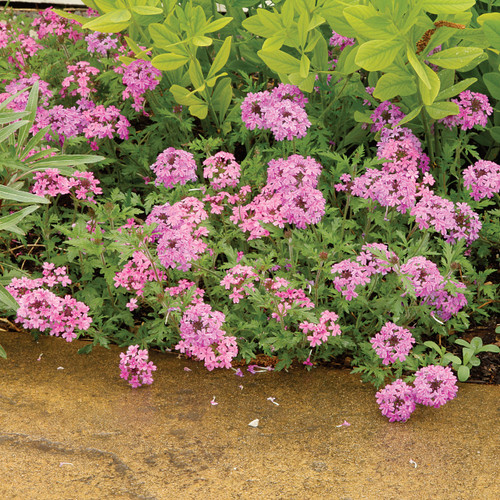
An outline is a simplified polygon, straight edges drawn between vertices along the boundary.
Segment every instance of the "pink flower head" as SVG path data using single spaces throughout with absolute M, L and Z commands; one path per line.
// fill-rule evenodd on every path
M 310 322 L 302 322 L 298 327 L 306 334 L 310 332 L 312 333 L 307 338 L 312 348 L 327 341 L 329 336 L 336 336 L 341 334 L 341 330 L 339 325 L 335 323 L 339 317 L 336 313 L 329 311 L 324 311 L 321 315 L 319 323 L 315 324 Z M 308 362 L 303 364 L 309 364 Z
M 254 290 L 254 282 L 259 280 L 258 275 L 254 272 L 254 268 L 250 266 L 245 266 L 238 264 L 230 269 L 220 283 L 227 290 L 231 289 L 231 293 L 229 296 L 234 303 L 239 303 L 240 299 L 250 294 L 250 290 Z
M 121 353 L 120 356 L 121 360 L 119 366 L 121 372 L 120 377 L 128 381 L 130 385 L 134 388 L 140 387 L 142 385 L 150 385 L 153 381 L 152 372 L 158 368 L 148 358 L 148 349 L 140 350 L 138 345 L 129 346 L 129 347 L 126 353 Z
M 288 100 L 298 104 L 302 108 L 304 108 L 308 101 L 308 100 L 297 86 L 289 84 L 280 83 L 278 86 L 272 89 L 270 94 L 273 99 L 280 101 Z
M 391 128 L 397 125 L 397 123 L 405 117 L 405 115 L 398 106 L 394 105 L 389 101 L 384 101 L 375 109 L 371 116 L 373 123 L 371 127 L 371 132 L 376 132 L 387 126 Z
M 468 167 L 463 171 L 464 186 L 473 190 L 470 194 L 473 199 L 477 201 L 486 197 L 491 198 L 496 193 L 500 192 L 500 165 L 490 161 L 482 160 L 478 160 L 475 164 Z
M 187 308 L 180 322 L 180 333 L 182 340 L 177 344 L 175 348 L 189 356 L 194 356 L 205 363 L 206 368 L 210 371 L 217 367 L 222 368 L 231 368 L 231 361 L 238 354 L 238 350 L 235 337 L 226 336 L 222 326 L 225 320 L 225 315 L 217 311 L 213 311 L 210 305 L 203 303 L 198 303 Z
M 400 327 L 391 322 L 387 322 L 382 328 L 380 332 L 373 337 L 370 341 L 377 354 L 382 360 L 383 364 L 387 365 L 395 362 L 398 358 L 401 362 L 405 360 L 412 347 L 415 342 L 415 340 L 408 329 Z
M 376 393 L 376 399 L 382 413 L 382 414 L 388 418 L 390 422 L 399 421 L 404 422 L 408 420 L 415 409 L 415 397 L 413 388 L 400 379 L 399 379 L 391 384 L 387 385 Z
M 459 113 L 456 115 L 451 115 L 440 120 L 444 124 L 451 129 L 452 127 L 457 126 L 464 130 L 472 129 L 475 125 L 479 125 L 483 127 L 487 125 L 488 116 L 493 113 L 493 109 L 489 102 L 488 97 L 483 94 L 466 90 L 459 94 L 458 99 L 451 100 L 459 106 Z
M 177 150 L 172 147 L 170 147 L 158 155 L 156 162 L 150 167 L 156 175 L 155 185 L 158 186 L 162 183 L 165 187 L 170 188 L 177 184 L 185 185 L 187 181 L 197 181 L 196 171 L 197 167 L 194 157 L 191 153 L 181 150 Z
M 334 31 L 332 31 L 332 35 L 330 39 L 329 40 L 329 45 L 333 47 L 339 47 L 340 51 L 344 50 L 347 46 L 350 46 L 355 45 L 356 41 L 355 39 L 343 36 L 338 34 Z
M 270 94 L 267 92 L 248 93 L 241 106 L 242 114 L 242 120 L 250 131 L 256 128 L 261 129 L 267 129 L 269 126 L 266 117 L 266 112 L 269 105 L 270 98 Z
M 443 405 L 448 401 L 454 399 L 458 390 L 456 383 L 457 379 L 453 374 L 449 366 L 446 367 L 438 365 L 432 365 L 422 368 L 415 373 L 416 377 L 414 382 L 415 390 L 415 399 L 417 403 L 437 408 Z
M 226 152 L 220 152 L 215 155 L 207 159 L 203 163 L 205 166 L 203 173 L 204 177 L 210 179 L 210 184 L 213 189 L 218 190 L 228 187 L 235 187 L 238 183 L 241 173 L 241 167 L 235 160 L 234 155 Z
M 365 268 L 358 263 L 346 259 L 332 266 L 331 271 L 332 274 L 336 275 L 333 279 L 335 289 L 340 292 L 349 301 L 358 296 L 355 290 L 358 285 L 363 286 L 370 282 L 370 274 Z

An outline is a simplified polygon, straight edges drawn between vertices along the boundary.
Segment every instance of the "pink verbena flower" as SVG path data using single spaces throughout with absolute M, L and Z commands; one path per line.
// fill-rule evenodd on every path
M 500 192 L 500 165 L 490 161 L 480 160 L 468 167 L 463 172 L 464 186 L 473 190 L 470 194 L 472 198 L 476 201 L 486 197 L 491 198 L 496 193 Z
M 410 386 L 400 379 L 399 379 L 391 384 L 387 385 L 376 393 L 376 399 L 382 413 L 382 414 L 388 418 L 390 422 L 399 421 L 404 422 L 408 420 L 415 409 L 415 402 L 414 389 Z
M 311 125 L 306 112 L 300 105 L 293 101 L 285 99 L 281 101 L 273 101 L 267 110 L 266 115 L 266 119 L 268 126 L 273 133 L 276 140 L 281 141 L 285 139 L 290 140 L 297 138 L 301 138 L 307 136 L 307 130 Z
M 356 257 L 356 261 L 361 264 L 369 275 L 380 274 L 384 275 L 393 270 L 394 266 L 400 261 L 395 252 L 389 251 L 387 245 L 378 243 L 372 243 L 370 244 L 366 244 L 362 246 L 360 254 Z M 382 254 L 382 257 L 376 256 Z M 377 252 L 377 255 L 373 252 Z
M 283 291 L 275 291 L 274 296 L 281 300 L 277 301 L 273 300 L 272 302 L 278 311 L 272 313 L 271 316 L 279 322 L 284 318 L 292 307 L 311 309 L 315 307 L 314 303 L 308 298 L 303 290 L 299 289 L 288 288 Z
M 307 336 L 307 340 L 310 342 L 310 346 L 314 347 L 327 341 L 330 336 L 336 336 L 341 334 L 341 330 L 339 325 L 335 323 L 339 317 L 336 313 L 329 311 L 323 311 L 320 317 L 319 323 L 304 322 L 300 323 L 299 328 L 306 334 L 310 332 L 312 334 Z M 309 364 L 308 362 L 303 364 Z
M 69 91 L 69 95 L 74 96 L 78 95 L 84 98 L 90 97 L 91 93 L 95 93 L 97 90 L 92 79 L 92 77 L 100 73 L 99 69 L 94 67 L 87 61 L 79 61 L 74 65 L 68 65 L 67 69 L 69 76 L 64 79 L 61 84 L 62 88 L 60 92 L 62 96 L 67 95 L 70 87 L 75 83 L 76 87 Z
M 85 200 L 90 202 L 95 203 L 94 195 L 102 194 L 102 188 L 98 187 L 98 185 L 101 182 L 93 176 L 95 175 L 91 172 L 82 172 L 76 171 L 72 174 L 74 193 L 76 198 L 80 200 Z
M 157 370 L 157 368 L 149 358 L 147 349 L 140 350 L 138 345 L 129 346 L 126 353 L 120 353 L 120 362 L 119 366 L 120 370 L 120 378 L 127 380 L 130 385 L 134 388 L 140 387 L 142 385 L 149 385 L 153 383 L 152 372 Z
M 85 40 L 87 43 L 87 51 L 90 53 L 97 53 L 103 56 L 107 56 L 111 50 L 116 49 L 120 43 L 118 39 L 107 33 L 93 32 L 85 36 Z
M 60 37 L 66 37 L 72 41 L 76 41 L 83 38 L 84 34 L 78 30 L 80 23 L 74 20 L 63 18 L 53 11 L 53 7 L 48 8 L 39 12 L 30 26 L 37 28 L 37 35 L 39 39 L 47 38 L 50 35 Z
M 400 108 L 389 101 L 384 101 L 375 109 L 371 116 L 373 123 L 371 127 L 371 132 L 376 132 L 387 126 L 391 128 L 397 125 L 397 123 L 405 117 L 405 115 Z
M 140 59 L 132 61 L 129 65 L 122 64 L 122 66 L 115 68 L 115 72 L 122 74 L 122 82 L 126 87 L 122 95 L 124 100 L 132 96 L 134 102 L 132 106 L 137 112 L 144 111 L 144 105 L 145 99 L 144 94 L 149 90 L 154 90 L 160 82 L 162 75 L 161 71 L 154 67 L 150 61 Z
M 44 171 L 35 173 L 34 178 L 35 183 L 31 189 L 31 192 L 39 196 L 46 196 L 46 195 L 54 197 L 60 195 L 68 194 L 73 185 L 69 178 L 61 175 L 58 169 L 47 169 Z
M 218 311 L 213 311 L 210 305 L 203 303 L 198 303 L 188 308 L 187 308 L 180 322 L 180 333 L 182 340 L 174 347 L 183 353 L 185 353 L 189 356 L 193 356 L 204 362 L 206 368 L 210 371 L 216 368 L 231 368 L 231 361 L 238 354 L 238 350 L 235 337 L 227 336 L 222 328 L 225 319 L 225 315 Z
M 410 351 L 415 340 L 408 329 L 399 326 L 391 322 L 387 322 L 382 328 L 380 332 L 370 339 L 372 346 L 382 360 L 382 364 L 387 365 L 396 362 L 397 359 L 404 361 Z
M 329 40 L 329 45 L 335 47 L 339 47 L 340 51 L 344 50 L 347 46 L 350 46 L 355 45 L 356 41 L 355 39 L 347 37 L 340 35 L 334 31 L 332 31 L 332 35 L 330 39 Z
M 241 173 L 241 166 L 235 161 L 235 157 L 231 153 L 223 152 L 221 151 L 205 160 L 203 163 L 205 166 L 203 173 L 204 178 L 210 179 L 210 184 L 213 189 L 220 190 L 229 187 L 237 187 Z
M 267 92 L 248 93 L 241 105 L 242 117 L 242 121 L 246 124 L 247 129 L 252 130 L 256 128 L 261 129 L 265 129 L 269 128 L 266 116 L 266 112 L 269 105 L 270 98 L 270 94 Z
M 289 84 L 280 83 L 277 87 L 273 88 L 270 93 L 271 97 L 278 101 L 289 100 L 297 104 L 301 107 L 304 108 L 308 101 L 308 100 L 297 86 Z
M 475 125 L 479 125 L 483 127 L 487 125 L 488 116 L 493 113 L 493 109 L 490 104 L 487 96 L 483 94 L 467 90 L 460 93 L 457 99 L 451 100 L 459 106 L 459 113 L 456 115 L 451 115 L 439 121 L 443 123 L 450 129 L 455 126 L 459 127 L 463 130 L 467 130 L 472 129 Z
M 259 280 L 259 278 L 252 266 L 245 266 L 238 264 L 230 269 L 229 269 L 225 277 L 221 280 L 220 285 L 225 287 L 226 290 L 231 289 L 231 293 L 228 297 L 232 299 L 233 303 L 238 303 L 245 296 L 249 295 L 251 290 L 255 289 L 254 282 Z
M 417 403 L 437 408 L 443 405 L 448 401 L 454 399 L 457 393 L 458 389 L 456 384 L 457 380 L 453 374 L 450 367 L 446 367 L 438 365 L 431 365 L 422 368 L 415 373 L 416 377 L 414 382 L 415 390 L 415 399 Z
M 310 156 L 304 157 L 300 155 L 294 154 L 285 159 L 282 158 L 270 160 L 267 172 L 267 182 L 277 188 L 282 187 L 286 188 L 291 187 L 299 188 L 306 185 L 316 189 L 319 178 L 323 169 L 322 165 Z
M 370 273 L 360 264 L 346 259 L 332 266 L 331 270 L 331 274 L 338 275 L 333 278 L 333 282 L 336 290 L 338 291 L 349 301 L 358 296 L 358 294 L 355 290 L 357 286 L 363 286 L 370 282 Z
M 429 260 L 421 256 L 416 256 L 411 258 L 399 268 L 398 274 L 406 276 L 413 288 L 416 297 L 421 297 L 426 298 L 433 295 L 437 291 L 442 289 L 443 279 L 436 264 Z
M 170 147 L 158 155 L 156 162 L 150 167 L 156 175 L 155 186 L 162 184 L 169 189 L 176 184 L 184 185 L 188 181 L 197 181 L 196 171 L 197 167 L 194 157 L 191 153 L 181 150 L 176 150 L 174 147 Z
M 166 276 L 164 272 L 160 270 L 155 270 L 151 261 L 142 251 L 136 251 L 133 254 L 131 259 L 126 263 L 121 271 L 117 272 L 113 279 L 115 287 L 124 287 L 127 291 L 135 292 L 137 296 L 143 295 L 144 289 L 147 282 L 160 281 L 166 278 Z
M 397 127 L 392 129 L 383 128 L 381 131 L 381 139 L 377 145 L 377 154 L 378 158 L 387 160 L 383 165 L 383 170 L 393 173 L 401 172 L 413 177 L 418 175 L 419 171 L 424 172 L 429 171 L 429 159 L 427 155 L 423 153 L 421 143 L 409 128 L 401 127 Z

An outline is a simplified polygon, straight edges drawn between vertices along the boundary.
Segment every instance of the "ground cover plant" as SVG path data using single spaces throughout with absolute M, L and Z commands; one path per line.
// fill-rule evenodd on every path
M 120 361 L 121 376 L 134 387 L 152 383 L 155 367 L 148 359 L 148 349 L 174 350 L 203 362 L 207 369 L 226 368 L 241 374 L 241 363 L 247 362 L 249 372 L 286 369 L 293 363 L 309 369 L 318 363 L 349 356 L 354 372 L 375 385 L 381 412 L 392 421 L 407 421 L 417 404 L 439 407 L 457 395 L 457 379 L 467 381 L 482 352 L 498 352 L 498 346 L 460 338 L 468 328 L 498 315 L 499 190 L 500 12 L 496 1 L 284 0 L 265 7 L 256 1 L 86 1 L 89 9 L 85 16 L 47 9 L 32 19 L 3 11 L 0 30 L 3 77 L 0 89 L 0 270 L 0 301 L 22 327 L 71 340 L 78 337 L 91 340 L 80 352 L 115 343 L 128 349 Z M 257 366 L 258 355 L 272 361 L 268 367 Z

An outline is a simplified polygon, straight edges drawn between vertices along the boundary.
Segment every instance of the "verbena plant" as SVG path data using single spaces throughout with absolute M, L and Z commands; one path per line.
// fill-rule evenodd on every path
M 47 148 L 24 154 L 22 179 L 30 182 L 33 195 L 48 197 L 52 203 L 22 219 L 27 235 L 7 234 L 3 240 L 4 282 L 21 304 L 16 319 L 25 326 L 73 340 L 80 330 L 92 341 L 81 352 L 112 342 L 131 347 L 122 361 L 122 376 L 135 386 L 152 382 L 146 348 L 176 349 L 204 362 L 209 370 L 266 354 L 280 370 L 295 362 L 310 367 L 338 356 L 349 356 L 354 371 L 378 387 L 392 381 L 376 395 L 384 414 L 392 420 L 407 420 L 417 403 L 439 407 L 456 394 L 451 367 L 465 380 L 478 346 L 460 360 L 446 351 L 470 325 L 498 311 L 492 275 L 499 238 L 497 224 L 500 168 L 494 161 L 497 150 L 486 137 L 495 137 L 495 40 L 496 13 L 472 10 L 474 2 L 312 1 L 287 0 L 265 8 L 258 2 L 231 2 L 221 14 L 214 2 L 90 2 L 91 18 L 43 11 L 31 24 L 0 23 L 3 35 L 20 43 L 0 49 L 13 68 L 0 98 L 11 112 L 32 113 L 28 129 Z M 60 168 L 69 158 L 50 157 L 57 151 L 80 154 L 98 150 L 105 158 L 83 173 Z M 30 84 L 41 87 L 39 107 L 26 107 L 20 90 Z M 38 305 L 39 296 L 63 309 L 59 316 L 49 317 Z M 59 58 L 52 68 L 45 64 L 47 53 Z M 69 286 L 68 302 L 62 305 L 60 291 Z M 29 36 L 29 27 L 39 30 L 37 39 Z M 33 278 L 21 277 L 28 268 Z

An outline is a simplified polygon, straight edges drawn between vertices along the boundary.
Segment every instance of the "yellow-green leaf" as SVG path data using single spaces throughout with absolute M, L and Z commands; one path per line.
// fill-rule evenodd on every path
M 417 74 L 419 78 L 428 89 L 430 89 L 431 85 L 425 69 L 426 68 L 425 64 L 421 63 L 414 52 L 412 48 L 408 47 L 407 50 L 407 56 L 410 63 L 413 68 Z
M 376 71 L 384 69 L 391 65 L 400 50 L 401 45 L 399 41 L 393 40 L 372 40 L 362 44 L 356 54 L 355 63 L 368 71 Z
M 415 83 L 415 78 L 407 74 L 387 73 L 382 75 L 378 81 L 375 89 L 373 93 L 373 96 L 381 101 L 389 100 L 396 96 L 406 96 L 414 94 L 417 90 L 417 87 Z
M 465 11 L 474 5 L 477 2 L 474 0 L 421 0 L 420 2 L 422 7 L 428 12 L 435 14 L 454 14 Z
M 304 54 L 303 54 L 301 58 L 300 65 L 300 73 L 301 77 L 305 79 L 309 74 L 310 65 L 310 61 L 308 57 Z
M 205 102 L 201 104 L 197 104 L 189 106 L 189 110 L 190 114 L 197 117 L 201 119 L 205 119 L 208 113 L 208 106 Z
M 440 102 L 435 102 L 431 105 L 425 106 L 425 108 L 431 118 L 437 120 L 444 118 L 451 115 L 455 115 L 459 113 L 459 108 L 456 103 L 445 101 Z
M 204 30 L 203 28 L 204 33 L 210 33 L 214 32 L 219 31 L 232 21 L 234 19 L 231 17 L 226 17 L 224 16 L 212 22 L 205 26 Z
M 427 58 L 427 60 L 431 63 L 446 69 L 459 69 L 465 66 L 471 62 L 477 57 L 483 53 L 482 49 L 475 47 L 455 47 L 438 52 Z
M 232 40 L 232 36 L 228 36 L 225 40 L 214 59 L 212 63 L 211 67 L 207 76 L 207 79 L 209 79 L 216 75 L 224 66 L 229 58 L 231 47 Z
M 131 10 L 135 13 L 142 16 L 150 16 L 163 14 L 163 10 L 157 7 L 151 6 L 144 5 L 140 6 L 133 6 Z
M 210 46 L 212 43 L 212 39 L 208 37 L 204 36 L 193 36 L 191 40 L 194 45 L 199 46 Z
M 167 53 L 165 54 L 161 54 L 153 58 L 152 65 L 158 69 L 164 71 L 170 71 L 175 70 L 181 67 L 186 64 L 190 60 L 187 56 L 171 53 Z
M 129 26 L 131 17 L 130 11 L 126 9 L 119 9 L 112 12 L 110 12 L 92 20 L 83 25 L 83 29 L 89 29 L 105 33 L 118 33 L 125 29 Z
M 261 50 L 257 52 L 258 55 L 271 70 L 277 73 L 283 73 L 288 74 L 296 72 L 300 72 L 300 61 L 291 55 L 280 50 L 274 51 L 267 51 Z
M 423 103 L 428 106 L 432 104 L 436 98 L 439 92 L 440 88 L 440 82 L 439 78 L 435 72 L 431 68 L 426 65 L 423 65 L 424 70 L 426 73 L 427 79 L 430 85 L 430 89 L 424 84 L 422 79 L 419 79 L 419 88 Z

